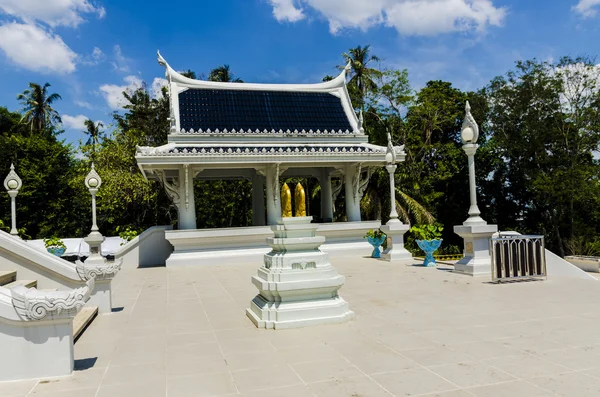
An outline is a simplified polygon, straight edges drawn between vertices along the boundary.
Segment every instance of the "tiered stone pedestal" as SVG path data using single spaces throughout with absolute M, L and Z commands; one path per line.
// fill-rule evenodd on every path
M 411 227 L 397 220 L 395 222 L 391 221 L 386 224 L 381 226 L 380 230 L 384 232 L 388 237 L 388 242 L 387 249 L 381 254 L 381 259 L 387 261 L 399 261 L 410 262 L 414 260 L 412 255 L 404 246 L 404 235 Z
M 455 272 L 473 276 L 491 276 L 491 263 L 489 242 L 492 235 L 498 231 L 497 225 L 489 225 L 485 223 L 480 225 L 466 225 L 454 226 L 454 232 L 464 239 L 464 258 L 455 264 Z
M 252 282 L 259 290 L 259 294 L 251 301 L 251 306 L 247 311 L 247 315 L 257 327 L 271 329 L 296 328 L 313 325 L 345 322 L 353 316 L 353 312 L 349 310 L 349 305 L 338 295 L 338 291 L 344 283 L 345 278 L 337 273 L 336 269 L 330 264 L 327 254 L 320 251 L 319 246 L 325 242 L 325 237 L 315 235 L 318 224 L 311 224 L 312 217 L 298 217 L 294 218 L 283 218 L 278 225 L 270 226 L 276 237 L 266 239 L 272 250 L 264 256 L 264 265 L 258 271 L 258 275 L 252 278 Z

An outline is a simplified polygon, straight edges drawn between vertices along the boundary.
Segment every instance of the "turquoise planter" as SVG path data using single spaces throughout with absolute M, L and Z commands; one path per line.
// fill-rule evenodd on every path
M 60 257 L 65 253 L 66 249 L 67 248 L 59 247 L 47 247 L 47 251 L 52 254 L 58 257 Z
M 381 252 L 379 248 L 383 243 L 385 240 L 386 236 L 385 235 L 378 238 L 367 236 L 367 240 L 374 248 L 374 249 L 371 255 L 372 258 L 380 258 L 381 256 Z
M 433 253 L 440 247 L 443 240 L 441 239 L 434 240 L 416 240 L 417 243 L 420 249 L 424 251 L 426 255 L 423 264 L 423 266 L 427 267 L 431 267 L 436 266 L 436 262 Z

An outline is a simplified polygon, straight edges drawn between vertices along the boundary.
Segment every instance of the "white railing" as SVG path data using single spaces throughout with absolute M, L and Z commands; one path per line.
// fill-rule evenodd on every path
M 499 237 L 490 239 L 490 248 L 492 263 L 492 281 L 497 282 L 508 281 L 522 279 L 547 278 L 544 237 L 540 235 L 506 235 L 500 234 Z

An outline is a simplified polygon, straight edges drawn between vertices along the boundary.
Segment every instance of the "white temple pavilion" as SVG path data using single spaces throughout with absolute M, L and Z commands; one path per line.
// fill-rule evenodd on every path
M 333 220 L 333 203 L 341 189 L 345 189 L 346 218 L 350 222 L 361 221 L 360 202 L 373 168 L 386 166 L 386 155 L 390 150 L 399 161 L 404 161 L 403 146 L 385 147 L 369 144 L 362 125 L 362 114 L 358 118 L 353 108 L 346 85 L 346 68 L 334 80 L 315 84 L 260 84 L 215 82 L 190 79 L 175 71 L 158 52 L 158 63 L 165 67 L 170 103 L 170 128 L 167 144 L 159 147 L 139 147 L 136 156 L 139 168 L 146 178 L 160 181 L 178 209 L 179 230 L 197 229 L 194 199 L 194 179 L 206 180 L 243 178 L 252 181 L 253 226 L 274 225 L 281 216 L 280 193 L 280 178 L 293 177 L 317 177 L 321 186 L 321 218 L 327 221 Z

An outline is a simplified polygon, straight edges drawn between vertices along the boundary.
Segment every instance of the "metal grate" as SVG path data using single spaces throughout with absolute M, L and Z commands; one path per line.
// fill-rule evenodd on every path
M 492 264 L 492 280 L 496 282 L 509 281 L 523 279 L 529 279 L 546 278 L 547 274 L 546 269 L 546 263 L 544 237 L 539 235 L 501 235 L 499 237 L 491 239 L 490 244 Z

